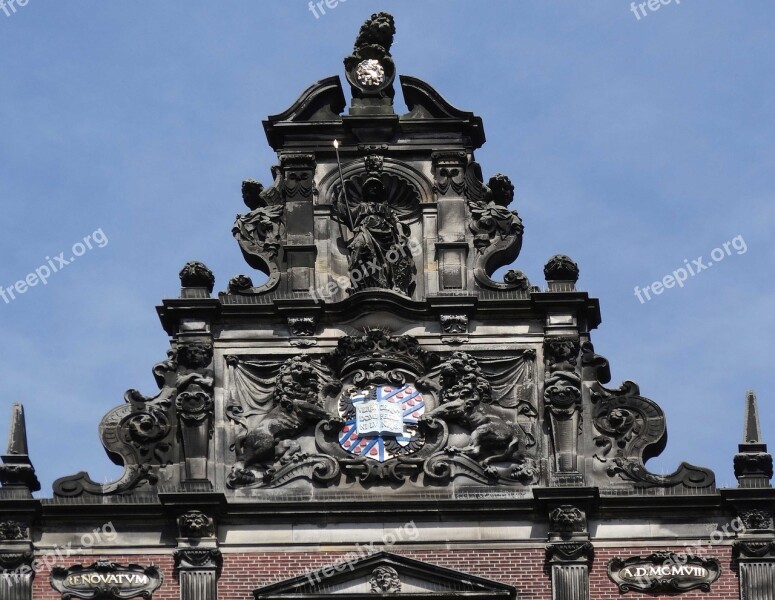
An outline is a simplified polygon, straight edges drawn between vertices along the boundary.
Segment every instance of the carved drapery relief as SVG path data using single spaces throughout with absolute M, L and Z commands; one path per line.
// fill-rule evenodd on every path
M 230 487 L 277 487 L 302 478 L 326 485 L 347 478 L 367 482 L 443 484 L 461 475 L 480 483 L 500 482 L 512 485 L 531 483 L 537 475 L 533 373 L 534 352 L 507 360 L 454 353 L 445 359 L 422 349 L 415 338 L 394 337 L 379 330 L 342 338 L 334 352 L 317 357 L 299 356 L 283 361 L 251 361 L 229 356 L 230 400 L 226 413 L 238 427 L 234 445 L 236 462 L 228 478 Z M 465 444 L 448 443 L 450 431 Z

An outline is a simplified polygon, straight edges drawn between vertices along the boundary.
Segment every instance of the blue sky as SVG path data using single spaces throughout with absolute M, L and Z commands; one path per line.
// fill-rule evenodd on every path
M 427 79 L 453 104 L 483 116 L 488 142 L 477 156 L 487 174 L 507 172 L 517 187 L 516 207 L 526 225 L 524 249 L 516 265 L 540 284 L 545 260 L 559 251 L 571 255 L 581 267 L 581 287 L 602 300 L 603 324 L 594 336 L 597 351 L 610 359 L 615 384 L 629 378 L 667 411 L 670 439 L 666 453 L 648 464 L 656 472 L 671 472 L 682 460 L 714 468 L 721 484 L 733 482 L 732 457 L 741 438 L 745 390 L 758 390 L 765 438 L 775 445 L 775 371 L 769 363 L 774 332 L 775 126 L 773 3 L 763 0 L 740 2 L 673 1 L 637 20 L 628 2 L 348 0 L 316 19 L 304 0 L 121 2 L 31 0 L 9 17 L 0 12 L 1 109 L 0 114 L 0 285 L 6 288 L 98 229 L 109 239 L 12 302 L 0 302 L 0 424 L 4 437 L 13 401 L 26 404 L 32 456 L 48 496 L 53 479 L 87 469 L 96 481 L 114 480 L 121 472 L 105 456 L 97 436 L 98 420 L 132 388 L 155 392 L 150 367 L 164 357 L 168 342 L 153 310 L 161 298 L 177 295 L 179 269 L 188 259 L 202 260 L 214 270 L 220 290 L 232 275 L 249 271 L 229 233 L 235 214 L 242 211 L 239 182 L 250 177 L 269 182 L 274 157 L 266 143 L 260 120 L 284 109 L 313 81 L 339 73 L 361 22 L 372 12 L 385 9 L 395 13 L 398 31 L 393 53 L 399 72 Z M 644 287 L 739 235 L 747 248 L 641 305 L 633 287 Z

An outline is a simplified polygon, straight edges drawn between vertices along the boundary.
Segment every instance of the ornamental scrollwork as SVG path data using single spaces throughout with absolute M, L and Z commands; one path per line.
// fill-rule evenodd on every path
M 73 497 L 85 494 L 99 495 L 116 494 L 154 485 L 158 482 L 160 470 L 171 464 L 174 447 L 175 433 L 173 409 L 177 390 L 179 349 L 168 350 L 167 358 L 154 366 L 151 371 L 160 390 L 156 396 L 146 396 L 134 388 L 124 394 L 125 403 L 107 413 L 100 422 L 100 436 L 105 447 L 112 455 L 120 457 L 125 469 L 122 477 L 112 483 L 100 484 L 92 481 L 85 472 L 61 478 L 54 483 L 54 495 L 62 497 Z

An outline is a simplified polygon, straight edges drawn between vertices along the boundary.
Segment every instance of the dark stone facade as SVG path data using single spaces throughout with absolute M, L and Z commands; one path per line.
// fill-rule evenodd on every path
M 0 467 L 0 562 L 8 575 L 0 583 L 0 598 L 56 598 L 93 583 L 98 597 L 120 598 L 139 589 L 149 597 L 201 600 L 349 594 L 434 595 L 549 599 L 614 598 L 636 589 L 658 594 L 701 588 L 709 598 L 771 598 L 775 564 L 771 457 L 759 431 L 756 398 L 751 392 L 746 401 L 746 437 L 734 462 L 739 488 L 717 489 L 712 471 L 684 463 L 668 476 L 651 473 L 644 463 L 664 450 L 667 434 L 664 412 L 631 381 L 610 388 L 610 365 L 592 346 L 591 333 L 600 323 L 599 302 L 577 288 L 579 265 L 563 254 L 549 258 L 542 287 L 514 268 L 497 280 L 494 272 L 518 259 L 525 227 L 513 206 L 515 185 L 502 173 L 486 178 L 474 155 L 485 141 L 482 119 L 451 105 L 425 81 L 398 75 L 390 51 L 396 27 L 392 17 L 380 12 L 365 23 L 345 64 L 351 99 L 348 114 L 342 81 L 335 75 L 311 85 L 290 108 L 264 121 L 266 137 L 278 156 L 269 188 L 250 178 L 241 185 L 247 212 L 237 217 L 232 232 L 249 266 L 266 275 L 235 275 L 215 297 L 216 277 L 202 262 L 190 262 L 180 271 L 181 297 L 164 300 L 157 312 L 173 344 L 153 370 L 159 391 L 148 396 L 134 389 L 100 421 L 100 437 L 111 459 L 126 469 L 117 481 L 101 484 L 80 473 L 57 480 L 50 500 L 34 499 L 39 486 L 27 453 L 23 411 L 16 407 L 9 448 Z M 410 111 L 402 116 L 393 111 L 397 85 Z M 701 557 L 686 556 L 686 540 L 702 545 Z M 64 547 L 70 552 L 51 566 L 44 559 Z

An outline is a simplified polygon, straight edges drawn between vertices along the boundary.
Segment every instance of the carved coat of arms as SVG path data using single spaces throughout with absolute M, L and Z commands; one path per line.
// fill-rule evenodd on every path
M 340 415 L 346 420 L 340 434 L 339 443 L 350 454 L 383 462 L 396 456 L 413 452 L 422 446 L 423 440 L 418 428 L 418 422 L 425 412 L 425 401 L 419 391 L 411 385 L 395 386 L 378 385 L 355 391 L 341 402 Z

